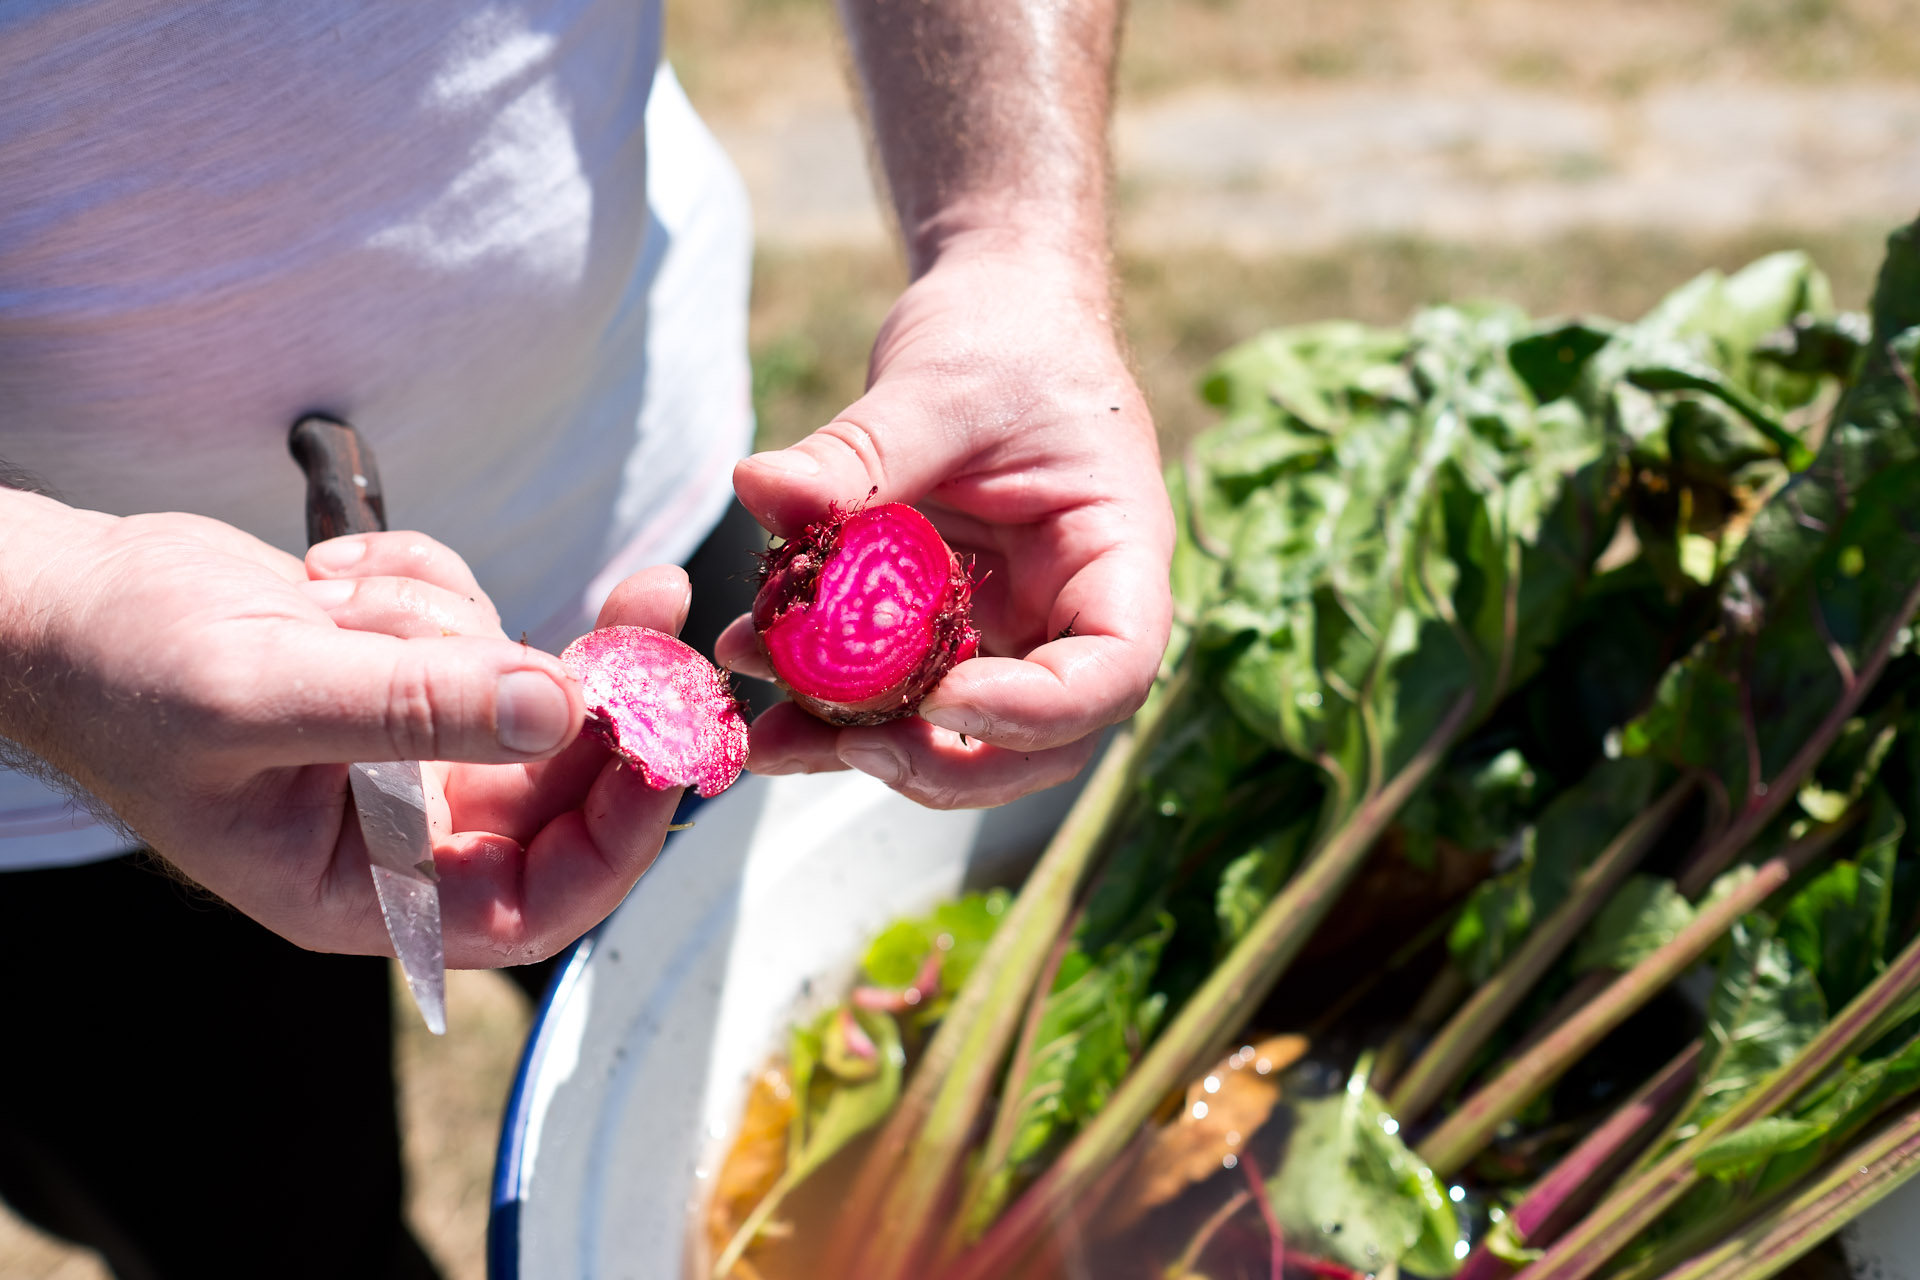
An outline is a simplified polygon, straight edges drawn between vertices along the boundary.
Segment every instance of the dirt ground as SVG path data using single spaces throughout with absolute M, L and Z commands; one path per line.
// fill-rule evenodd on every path
M 1391 323 L 1425 300 L 1495 294 L 1544 312 L 1632 315 L 1697 269 L 1735 266 L 1775 247 L 1807 247 L 1829 269 L 1843 302 L 1864 300 L 1883 232 L 1920 200 L 1920 0 L 1356 0 L 1133 0 L 1119 88 L 1116 238 L 1128 336 L 1169 450 L 1207 423 L 1190 389 L 1204 363 L 1227 345 L 1273 324 L 1340 315 Z M 794 440 L 860 393 L 867 345 L 903 275 L 871 185 L 828 0 L 670 0 L 669 54 L 694 100 L 735 154 L 755 194 L 761 245 L 752 324 L 756 401 L 766 442 Z M 413 1222 L 451 1280 L 483 1277 L 487 1192 L 499 1113 L 529 1018 L 524 1000 L 492 974 L 450 974 L 451 1034 L 436 1042 L 403 1018 L 401 1069 Z M 98 1280 L 99 1264 L 0 1216 L 0 1278 Z

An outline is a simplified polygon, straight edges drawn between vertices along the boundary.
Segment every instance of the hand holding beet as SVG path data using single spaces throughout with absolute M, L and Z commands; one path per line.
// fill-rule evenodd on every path
M 838 505 L 909 503 L 928 516 L 971 572 L 980 655 L 960 662 L 926 695 L 915 716 L 875 726 L 833 727 L 793 705 L 777 706 L 754 724 L 752 768 L 766 774 L 859 767 L 929 806 L 962 807 L 997 804 L 1067 779 L 1086 762 L 1097 731 L 1128 716 L 1145 696 L 1164 649 L 1171 613 L 1167 574 L 1173 532 L 1149 416 L 1112 336 L 1103 268 L 1070 257 L 994 246 L 950 248 L 899 300 L 875 343 L 870 391 L 840 416 L 792 449 L 754 456 L 735 469 L 736 493 L 764 526 L 791 540 Z M 719 642 L 721 663 L 747 675 L 772 676 L 749 619 L 740 619 Z
M 586 710 L 580 687 L 555 657 L 507 639 L 464 562 L 418 533 L 371 534 L 316 545 L 304 563 L 224 524 L 186 515 L 115 517 L 75 510 L 36 495 L 0 490 L 0 734 L 66 771 L 184 873 L 281 935 L 311 949 L 366 953 L 388 951 L 348 790 L 346 761 L 422 757 L 442 891 L 448 963 L 459 968 L 517 963 L 549 955 L 607 914 L 656 855 L 680 793 L 652 790 L 632 768 L 580 733 Z M 677 631 L 689 600 L 685 574 L 670 567 L 636 575 L 616 589 L 600 620 Z

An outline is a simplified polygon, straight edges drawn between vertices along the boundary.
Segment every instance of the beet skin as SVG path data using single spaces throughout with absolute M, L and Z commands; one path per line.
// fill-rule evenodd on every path
M 904 504 L 883 504 L 849 512 L 838 509 L 766 555 L 752 616 L 761 649 L 780 682 L 796 703 L 819 718 L 841 725 L 872 725 L 910 715 L 951 667 L 973 656 L 979 641 L 968 612 L 973 586 L 966 567 L 922 513 Z

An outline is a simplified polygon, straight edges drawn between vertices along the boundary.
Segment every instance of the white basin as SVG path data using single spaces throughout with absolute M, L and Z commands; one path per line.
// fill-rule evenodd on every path
M 745 1099 L 747 1086 L 798 1015 L 831 1003 L 851 979 L 861 946 L 895 917 L 927 908 L 967 886 L 1014 881 L 1064 814 L 1074 791 L 1062 787 L 994 811 L 930 812 L 858 773 L 768 778 L 750 776 L 696 810 L 693 829 L 675 834 L 626 902 L 578 946 L 556 977 L 534 1025 L 508 1107 L 496 1169 L 488 1248 L 491 1280 L 672 1280 L 685 1274 L 690 1222 Z
M 748 778 L 697 810 L 694 827 L 671 837 L 660 859 L 616 913 L 579 944 L 554 981 L 532 1030 L 507 1111 L 496 1168 L 489 1242 L 490 1280 L 674 1280 L 687 1274 L 691 1224 L 744 1101 L 747 1085 L 797 1017 L 830 1003 L 850 980 L 860 947 L 892 918 L 925 909 L 965 886 L 1013 882 L 1063 815 L 1074 791 L 1063 787 L 993 811 L 939 812 L 922 809 L 861 774 Z M 1875 1206 L 1845 1235 L 1854 1273 L 1861 1280 L 1920 1280 L 1920 1179 Z

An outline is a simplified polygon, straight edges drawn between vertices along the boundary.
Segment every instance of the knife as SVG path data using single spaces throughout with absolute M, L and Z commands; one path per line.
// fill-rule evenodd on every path
M 441 912 L 420 768 L 418 761 L 353 763 L 349 771 L 351 792 L 370 859 L 372 878 L 384 922 L 413 999 L 433 1035 L 445 1033 L 445 978 Z M 306 526 L 309 544 L 348 534 L 386 530 L 384 502 L 373 454 L 354 427 L 340 420 L 310 414 L 294 424 L 288 446 L 307 477 Z

